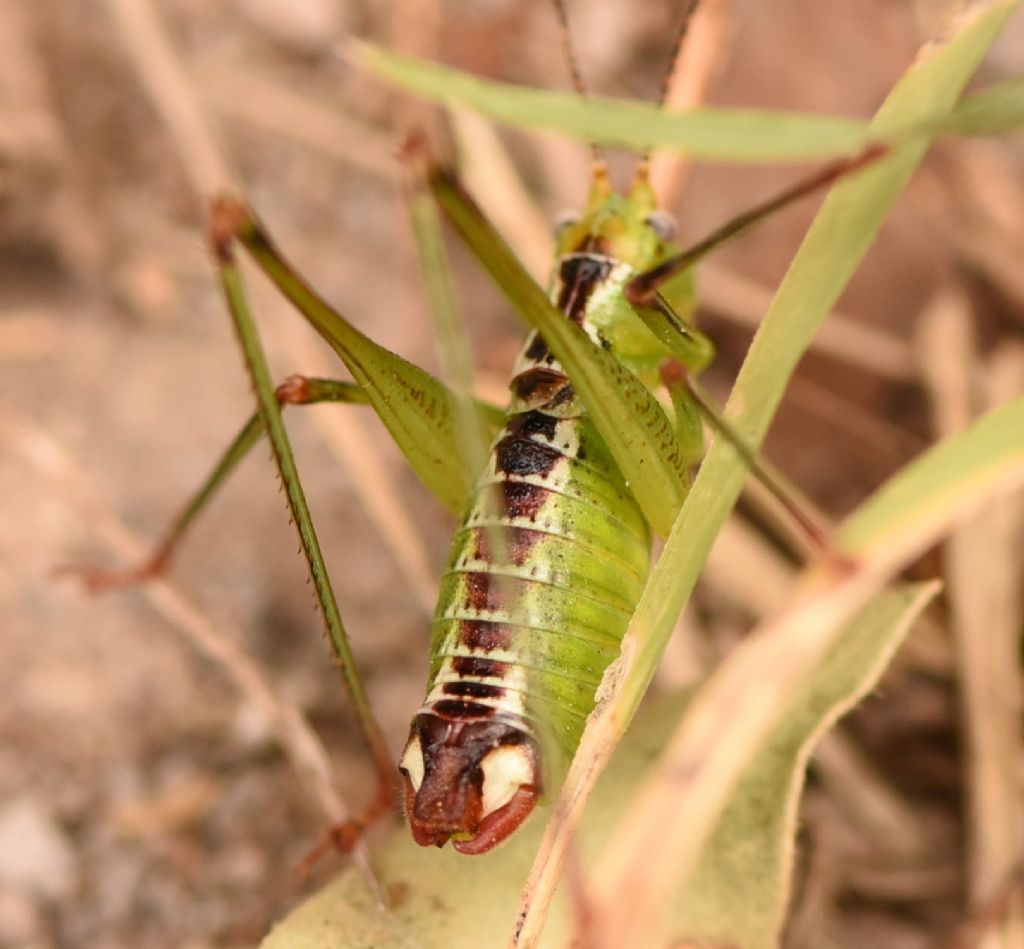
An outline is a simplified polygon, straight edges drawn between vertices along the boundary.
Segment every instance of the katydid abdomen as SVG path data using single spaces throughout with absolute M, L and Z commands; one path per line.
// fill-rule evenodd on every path
M 466 515 L 455 536 L 435 611 L 427 699 L 414 720 L 402 762 L 407 814 L 417 843 L 443 845 L 449 838 L 462 853 L 482 853 L 501 841 L 524 820 L 544 789 L 546 780 L 572 757 L 606 666 L 615 658 L 650 568 L 650 531 L 609 452 L 561 368 L 538 335 L 532 335 L 514 369 L 510 415 L 491 447 L 487 468 L 477 482 Z M 627 277 L 618 261 L 600 254 L 574 253 L 560 258 L 552 298 L 567 318 L 576 321 L 600 344 L 602 335 L 589 318 L 601 290 Z

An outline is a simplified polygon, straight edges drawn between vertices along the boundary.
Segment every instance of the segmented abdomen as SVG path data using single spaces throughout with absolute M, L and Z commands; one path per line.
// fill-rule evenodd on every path
M 650 540 L 647 525 L 600 436 L 578 402 L 569 381 L 536 335 L 527 345 L 512 384 L 514 410 L 492 446 L 488 467 L 477 483 L 467 515 L 455 537 L 434 617 L 430 677 L 424 710 L 451 719 L 494 717 L 556 742 L 571 757 L 605 669 L 616 655 L 649 570 Z

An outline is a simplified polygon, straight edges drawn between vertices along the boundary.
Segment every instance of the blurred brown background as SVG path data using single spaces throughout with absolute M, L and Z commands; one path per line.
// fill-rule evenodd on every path
M 282 700 L 305 711 L 333 758 L 347 798 L 358 805 L 373 779 L 324 640 L 266 453 L 260 448 L 189 538 L 156 602 L 137 590 L 92 598 L 53 569 L 67 563 L 118 566 L 134 559 L 127 531 L 151 542 L 232 436 L 251 402 L 204 248 L 199 191 L 230 175 L 245 191 L 291 258 L 355 323 L 407 358 L 437 369 L 402 200 L 396 146 L 423 111 L 346 68 L 336 50 L 348 32 L 488 75 L 551 88 L 568 84 L 554 17 L 545 0 L 159 0 L 155 32 L 142 0 L 0 3 L 0 380 L 0 946 L 250 945 L 304 892 L 294 868 L 323 831 L 325 815 L 281 753 L 260 703 L 237 688 L 238 663 L 203 656 L 193 640 L 203 624 L 243 649 Z M 935 436 L 935 419 L 963 404 L 925 371 L 948 357 L 969 376 L 1019 379 L 1024 286 L 1024 190 L 1020 142 L 943 142 L 928 159 L 840 304 L 843 314 L 801 371 L 766 450 L 830 514 L 841 515 Z M 948 601 L 935 609 L 880 692 L 851 718 L 842 754 L 855 750 L 852 783 L 882 794 L 890 823 L 914 819 L 898 849 L 838 804 L 825 762 L 808 795 L 794 945 L 922 947 L 952 933 L 967 915 L 964 757 L 957 741 L 957 656 L 947 636 Z M 329 407 L 290 411 L 302 467 L 349 628 L 379 714 L 397 750 L 422 694 L 431 578 L 445 558 L 450 526 L 364 410 Z M 712 1 L 691 57 L 712 103 L 870 114 L 952 3 L 858 0 L 844 3 Z M 716 256 L 706 272 L 702 323 L 721 348 L 708 382 L 723 398 L 763 307 L 814 209 L 808 201 Z M 652 98 L 680 4 L 592 0 L 573 5 L 574 41 L 586 80 L 600 93 Z M 713 567 L 688 619 L 710 655 L 725 647 L 776 601 L 793 568 L 767 527 L 777 573 Z M 694 239 L 790 180 L 799 169 L 700 168 L 677 178 L 683 238 Z M 451 249 L 484 390 L 498 393 L 523 332 L 463 251 Z M 551 137 L 504 137 L 545 219 L 584 198 L 587 151 Z M 262 281 L 252 285 L 276 373 L 336 371 L 305 330 Z M 1019 16 L 981 74 L 990 81 L 1020 68 L 1024 27 Z M 697 659 L 683 646 L 668 655 L 665 681 L 684 682 Z M 537 258 L 544 253 L 532 218 L 511 206 Z M 169 43 L 191 85 L 179 86 L 161 51 Z M 921 576 L 942 569 L 938 555 L 918 567 Z M 483 146 L 472 130 L 461 147 Z

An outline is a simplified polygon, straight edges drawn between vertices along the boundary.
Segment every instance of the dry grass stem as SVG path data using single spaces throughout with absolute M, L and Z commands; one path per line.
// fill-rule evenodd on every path
M 396 181 L 399 171 L 393 138 L 333 106 L 318 102 L 252 70 L 218 64 L 201 64 L 198 73 L 202 80 L 205 99 L 220 113 L 260 131 L 271 134 L 349 165 L 364 173 L 389 181 Z
M 951 535 L 945 549 L 962 703 L 962 723 L 967 747 L 968 823 L 968 894 L 974 910 L 991 900 L 1019 870 L 1024 858 L 1024 811 L 1018 766 L 1024 739 L 1019 721 L 1024 702 L 1021 689 L 1020 654 L 1022 621 L 1021 552 L 1024 541 L 1024 502 L 1012 496 L 977 512 Z M 961 432 L 978 413 L 1019 393 L 1024 386 L 1024 371 L 1019 350 L 1000 361 L 998 373 L 982 363 L 972 338 L 970 305 L 963 296 L 948 291 L 937 297 L 924 316 L 921 334 L 922 360 L 940 437 Z M 1008 949 L 1024 942 L 1024 910 L 1019 897 L 1008 901 L 1005 914 L 983 939 L 984 949 Z M 986 392 L 981 383 L 983 376 L 990 380 Z
M 149 0 L 106 0 L 109 10 L 121 32 L 125 47 L 132 59 L 146 90 L 173 140 L 177 151 L 200 199 L 223 190 L 232 190 L 238 179 L 226 160 L 206 117 L 196 105 L 195 90 L 180 63 L 154 4 Z
M 464 109 L 451 109 L 453 129 L 462 159 L 460 173 L 468 189 L 480 202 L 485 212 L 516 252 L 534 278 L 543 284 L 547 280 L 552 248 L 552 230 L 528 192 L 493 126 L 486 118 Z
M 704 0 L 694 14 L 675 68 L 668 84 L 664 105 L 669 111 L 683 111 L 697 107 L 705 101 L 708 90 L 728 55 L 734 24 L 734 0 Z M 651 160 L 651 182 L 662 206 L 671 210 L 679 205 L 691 164 L 684 155 L 663 150 L 653 153 Z
M 337 783 L 328 754 L 296 705 L 277 695 L 257 663 L 238 644 L 244 638 L 219 623 L 212 622 L 169 581 L 158 577 L 140 588 L 150 604 L 190 645 L 214 663 L 266 720 L 295 770 L 300 781 L 329 824 L 342 824 L 351 812 L 336 791 Z M 75 505 L 81 522 L 90 524 L 93 533 L 110 547 L 120 562 L 141 563 L 150 549 L 99 502 L 85 475 L 56 441 L 7 412 L 0 419 L 4 440 L 33 472 L 53 482 L 55 491 Z M 379 886 L 369 866 L 366 850 L 360 843 L 354 855 L 369 884 L 378 892 Z

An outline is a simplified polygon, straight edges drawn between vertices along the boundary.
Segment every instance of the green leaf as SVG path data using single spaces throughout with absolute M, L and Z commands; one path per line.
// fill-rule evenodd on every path
M 756 949 L 776 943 L 789 896 L 798 803 L 810 753 L 829 727 L 873 688 L 915 619 L 938 591 L 938 583 L 908 585 L 877 595 L 839 634 L 834 645 L 795 689 L 784 715 L 767 736 L 745 770 L 701 852 L 697 868 L 675 898 L 678 912 L 669 924 L 677 935 L 745 949 Z
M 522 317 L 541 333 L 545 341 L 565 369 L 654 531 L 664 537 L 685 495 L 688 483 L 685 461 L 675 441 L 673 426 L 659 403 L 639 379 L 608 352 L 594 345 L 580 327 L 568 320 L 557 310 L 495 229 L 457 184 L 442 174 L 434 174 L 430 183 L 439 202 L 464 240 Z
M 1014 77 L 966 97 L 940 126 L 941 132 L 975 136 L 995 136 L 1021 131 L 1024 127 L 1024 77 Z
M 1023 397 L 991 411 L 976 421 L 966 430 L 935 445 L 891 479 L 843 525 L 839 537 L 841 545 L 856 558 L 882 564 L 906 556 L 906 549 L 921 549 L 948 527 L 950 511 L 961 511 L 975 499 L 988 496 L 995 487 L 1009 488 L 1024 480 L 1024 401 Z
M 653 104 L 590 97 L 582 99 L 574 94 L 529 88 L 483 80 L 463 72 L 394 53 L 366 43 L 353 41 L 349 52 L 355 63 L 387 80 L 424 97 L 454 105 L 470 107 L 503 122 L 520 127 L 549 129 L 588 142 L 597 141 L 643 151 L 656 147 L 681 151 L 696 158 L 739 163 L 785 162 L 803 159 L 815 159 L 856 152 L 868 143 L 867 124 L 838 116 L 732 109 L 700 108 L 681 113 L 666 112 Z

